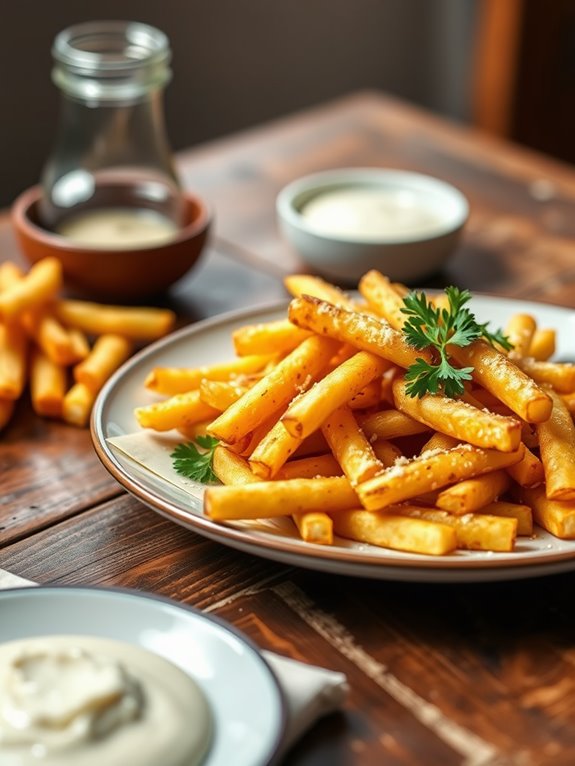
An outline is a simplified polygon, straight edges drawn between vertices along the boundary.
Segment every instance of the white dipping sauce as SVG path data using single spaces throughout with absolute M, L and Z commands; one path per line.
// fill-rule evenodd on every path
M 406 189 L 383 189 L 372 187 L 352 187 L 345 189 L 339 189 L 319 194 L 304 205 L 301 214 L 310 228 L 319 234 L 357 240 L 387 239 L 428 236 L 437 233 L 441 230 L 443 221 L 439 211 L 431 205 L 426 205 L 425 200 L 418 194 Z
M 81 636 L 51 636 L 10 642 L 0 645 L 0 765 L 10 766 L 147 766 L 198 766 L 211 742 L 212 721 L 208 703 L 196 683 L 183 671 L 168 661 L 140 647 L 119 641 Z
M 65 237 L 75 244 L 114 249 L 127 249 L 162 244 L 172 239 L 179 228 L 172 220 L 154 211 L 125 208 L 102 208 L 78 213 L 62 221 L 56 228 L 56 233 Z

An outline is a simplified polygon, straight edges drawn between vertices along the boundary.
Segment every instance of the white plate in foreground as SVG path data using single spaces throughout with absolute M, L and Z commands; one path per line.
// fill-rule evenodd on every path
M 35 587 L 0 591 L 0 642 L 45 635 L 70 634 L 109 638 L 135 644 L 166 658 L 189 674 L 205 693 L 214 719 L 214 738 L 201 766 L 266 766 L 277 752 L 285 725 L 285 705 L 275 676 L 256 648 L 241 634 L 222 621 L 166 599 L 125 590 L 76 587 Z
M 243 325 L 286 317 L 286 305 L 276 308 L 228 314 L 187 327 L 146 348 L 126 363 L 109 381 L 98 398 L 92 415 L 92 436 L 97 453 L 107 469 L 126 489 L 152 508 L 171 519 L 207 537 L 248 552 L 286 563 L 330 572 L 382 579 L 453 582 L 508 579 L 547 574 L 575 569 L 575 541 L 560 540 L 539 529 L 533 539 L 519 538 L 514 553 L 497 553 L 474 551 L 459 551 L 455 554 L 437 557 L 393 551 L 337 538 L 333 546 L 321 546 L 302 542 L 289 518 L 276 521 L 217 523 L 205 517 L 202 511 L 203 485 L 191 483 L 189 492 L 152 473 L 110 446 L 108 438 L 136 432 L 140 429 L 133 414 L 134 408 L 158 400 L 143 386 L 146 375 L 155 366 L 195 367 L 230 360 L 233 356 L 232 331 Z M 493 328 L 503 327 L 511 315 L 518 312 L 534 314 L 541 327 L 556 327 L 558 339 L 557 359 L 575 359 L 575 311 L 548 305 L 483 296 L 473 297 L 471 307 L 480 322 L 490 321 Z

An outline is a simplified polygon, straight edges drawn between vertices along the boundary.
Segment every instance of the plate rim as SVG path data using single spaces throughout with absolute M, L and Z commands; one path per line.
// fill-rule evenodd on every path
M 226 523 L 216 522 L 202 515 L 187 512 L 139 483 L 115 459 L 114 452 L 107 446 L 103 414 L 108 398 L 124 377 L 143 360 L 178 342 L 230 323 L 246 320 L 254 322 L 262 315 L 285 310 L 289 302 L 289 298 L 253 308 L 246 307 L 222 313 L 184 326 L 138 351 L 113 374 L 99 393 L 93 408 L 90 421 L 90 433 L 96 454 L 108 472 L 131 494 L 164 517 L 212 540 L 246 552 L 286 564 L 295 564 L 308 568 L 325 570 L 328 563 L 338 567 L 337 573 L 394 580 L 394 575 L 402 573 L 398 579 L 405 579 L 410 571 L 415 578 L 419 572 L 423 582 L 426 575 L 432 575 L 435 580 L 460 573 L 463 579 L 491 578 L 494 571 L 502 573 L 500 579 L 537 575 L 537 569 L 565 569 L 570 561 L 575 569 L 575 550 L 557 551 L 550 556 L 544 552 L 536 553 L 527 559 L 517 558 L 498 563 L 496 552 L 490 557 L 471 559 L 447 560 L 440 557 L 423 557 L 419 560 L 390 557 L 386 560 L 382 554 L 375 555 L 363 550 L 359 561 L 357 549 L 337 548 L 336 554 L 327 546 L 308 544 L 309 553 L 293 549 L 289 538 L 250 539 L 249 531 Z M 575 308 L 478 292 L 474 292 L 472 298 L 498 303 L 517 304 L 535 311 L 540 308 L 575 316 Z M 433 289 L 415 288 L 430 293 L 439 291 Z
M 260 766 L 271 765 L 282 750 L 287 731 L 288 717 L 288 705 L 285 693 L 274 670 L 263 654 L 261 649 L 253 640 L 237 627 L 220 616 L 205 612 L 196 607 L 163 595 L 121 586 L 108 586 L 85 584 L 78 585 L 70 584 L 48 584 L 32 583 L 28 585 L 0 588 L 0 602 L 7 597 L 21 597 L 25 599 L 39 593 L 50 593 L 56 596 L 60 593 L 99 594 L 110 597 L 122 596 L 139 601 L 158 602 L 165 604 L 179 611 L 189 612 L 201 620 L 214 624 L 219 629 L 233 636 L 245 647 L 249 650 L 260 666 L 265 672 L 276 695 L 278 707 L 278 726 L 267 752 L 263 754 L 264 759 Z M 209 758 L 205 765 L 209 766 Z M 184 669 L 179 668 L 188 674 Z

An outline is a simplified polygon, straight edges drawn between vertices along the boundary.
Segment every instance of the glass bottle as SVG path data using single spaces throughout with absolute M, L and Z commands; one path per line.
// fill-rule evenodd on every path
M 183 221 L 183 200 L 166 135 L 163 110 L 163 90 L 171 77 L 169 41 L 162 32 L 150 26 L 135 22 L 103 21 L 79 24 L 62 31 L 55 39 L 52 50 L 54 64 L 52 79 L 61 92 L 61 114 L 55 144 L 42 175 L 43 197 L 40 208 L 43 225 L 65 236 L 106 247 L 133 247 L 170 238 Z

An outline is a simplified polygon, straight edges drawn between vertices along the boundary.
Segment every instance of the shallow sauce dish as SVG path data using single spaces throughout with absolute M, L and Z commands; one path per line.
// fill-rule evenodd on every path
M 91 430 L 95 448 L 105 467 L 127 490 L 160 514 L 209 538 L 248 552 L 286 563 L 334 573 L 383 579 L 428 582 L 454 582 L 510 579 L 575 569 L 575 541 L 560 540 L 539 529 L 535 538 L 519 538 L 515 552 L 499 553 L 460 550 L 453 554 L 435 557 L 395 551 L 337 538 L 331 547 L 302 542 L 290 519 L 246 521 L 222 524 L 205 517 L 202 510 L 203 486 L 189 480 L 189 487 L 183 488 L 169 481 L 164 473 L 156 475 L 110 445 L 109 438 L 137 432 L 139 427 L 134 416 L 134 408 L 158 399 L 144 387 L 144 378 L 153 366 L 189 366 L 190 358 L 199 366 L 230 360 L 233 356 L 231 333 L 242 325 L 269 321 L 285 317 L 286 305 L 277 308 L 236 312 L 187 327 L 145 349 L 124 365 L 102 390 L 93 411 Z M 490 321 L 497 327 L 503 326 L 512 313 L 532 313 L 543 326 L 556 327 L 558 335 L 557 357 L 574 358 L 575 312 L 564 308 L 476 295 L 470 307 L 480 321 Z
M 459 190 L 444 181 L 423 174 L 397 170 L 373 168 L 348 168 L 317 173 L 299 179 L 287 185 L 278 195 L 276 209 L 280 231 L 310 267 L 329 279 L 347 284 L 355 284 L 366 271 L 373 268 L 380 270 L 393 280 L 412 283 L 439 270 L 454 251 L 469 213 L 468 201 Z M 313 206 L 333 198 L 333 210 L 312 211 Z M 370 198 L 370 217 L 367 221 L 365 203 Z M 346 195 L 337 200 L 335 195 Z
M 201 766 L 266 766 L 278 751 L 285 728 L 286 712 L 284 699 L 273 673 L 256 648 L 245 637 L 223 621 L 167 599 L 127 590 L 84 587 L 43 586 L 0 591 L 0 643 L 39 636 L 60 635 L 79 635 L 113 639 L 142 647 L 168 660 L 190 675 L 204 693 L 214 719 L 213 740 Z

